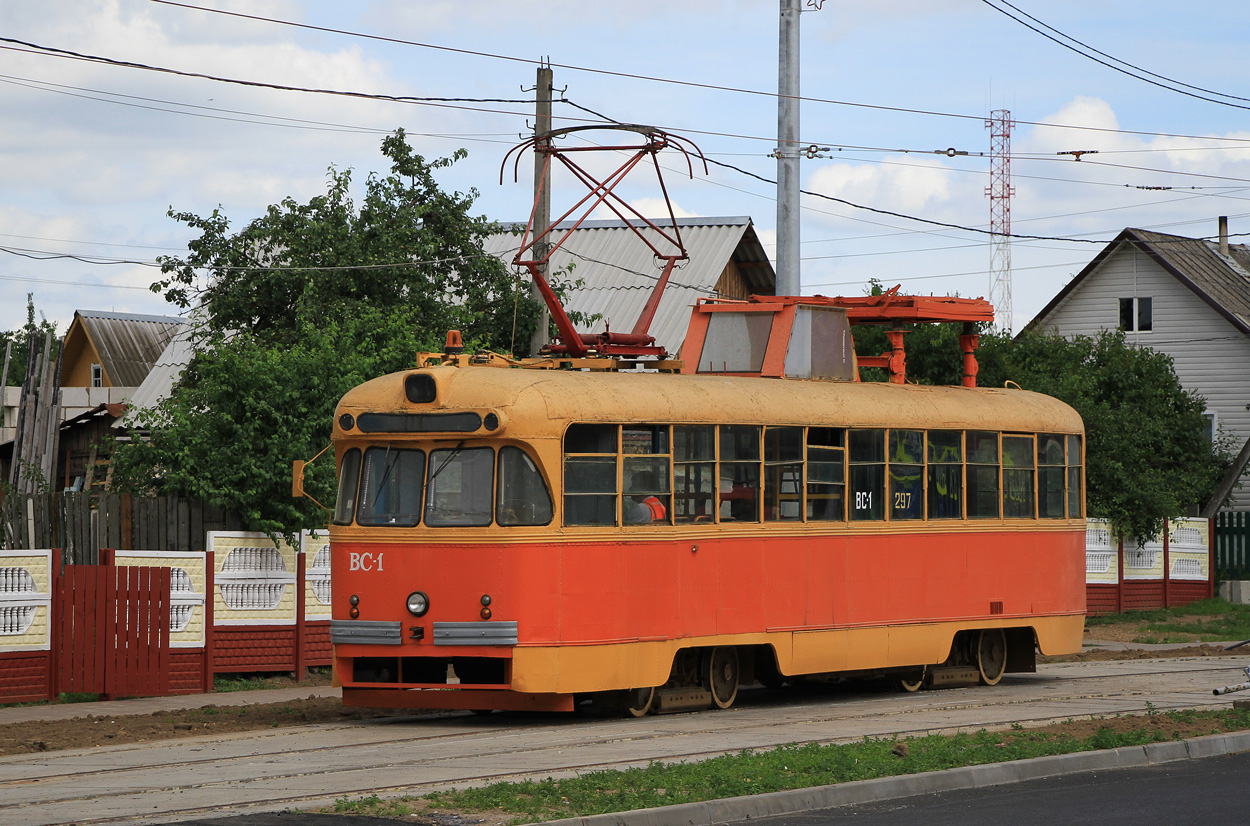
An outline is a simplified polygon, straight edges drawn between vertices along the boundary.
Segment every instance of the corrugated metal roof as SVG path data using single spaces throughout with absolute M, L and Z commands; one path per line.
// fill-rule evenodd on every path
M 579 332 L 601 332 L 606 325 L 615 332 L 629 332 L 640 315 L 663 268 L 648 247 L 620 220 L 584 221 L 552 257 L 552 273 L 574 265 L 566 280 L 583 279 L 584 286 L 567 292 L 566 310 L 604 316 L 590 327 L 578 326 Z M 775 273 L 748 217 L 678 218 L 677 225 L 690 258 L 672 274 L 648 332 L 671 353 L 676 353 L 685 337 L 692 306 L 698 298 L 716 296 L 715 287 L 730 260 L 741 266 L 743 276 L 756 293 L 773 294 L 775 287 Z M 510 264 L 520 246 L 522 224 L 504 224 L 505 232 L 493 234 L 485 240 L 483 249 Z M 661 251 L 667 251 L 671 245 L 652 240 Z M 659 238 L 654 230 L 643 230 L 651 239 Z M 670 221 L 654 221 L 657 226 L 670 227 Z
M 145 378 L 128 400 L 129 407 L 127 413 L 113 423 L 114 427 L 129 426 L 129 420 L 134 412 L 141 409 L 153 407 L 170 395 L 173 386 L 189 363 L 193 355 L 191 340 L 192 326 L 184 324 L 169 342 L 155 362 Z
M 1067 284 L 1025 328 L 1024 332 L 1036 330 L 1050 313 L 1086 278 L 1096 271 L 1103 261 L 1123 244 L 1132 244 L 1153 258 L 1162 267 L 1187 286 L 1217 312 L 1245 334 L 1250 335 L 1250 248 L 1242 244 L 1230 244 L 1228 256 L 1222 255 L 1216 242 L 1132 228 L 1126 228 Z
M 114 387 L 136 387 L 141 384 L 169 342 L 183 325 L 183 320 L 176 317 L 79 310 L 76 315 L 100 357 L 102 366 Z
M 1250 249 L 1240 244 L 1230 244 L 1228 257 L 1220 253 L 1218 243 L 1202 239 L 1194 239 L 1137 229 L 1125 230 L 1136 236 L 1149 247 L 1151 252 L 1165 267 L 1184 280 L 1214 307 L 1236 318 L 1235 324 L 1244 332 L 1250 333 Z

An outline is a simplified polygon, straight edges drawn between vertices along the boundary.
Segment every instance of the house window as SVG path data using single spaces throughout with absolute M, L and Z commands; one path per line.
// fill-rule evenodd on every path
M 1145 332 L 1152 330 L 1152 297 L 1147 297 L 1119 298 L 1119 328 L 1128 331 Z
M 1216 414 L 1213 412 L 1203 412 L 1204 424 L 1204 434 L 1208 442 L 1214 443 L 1216 438 L 1217 433 Z
M 91 366 L 91 387 L 103 387 L 103 376 L 102 365 L 94 362 Z

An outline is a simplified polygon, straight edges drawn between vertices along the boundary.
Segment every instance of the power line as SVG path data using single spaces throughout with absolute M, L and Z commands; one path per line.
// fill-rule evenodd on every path
M 997 235 L 990 230 L 934 220 L 864 205 L 826 194 L 800 189 L 803 194 L 839 203 L 853 208 L 930 225 L 987 235 Z M 1102 244 L 1107 242 L 1099 239 L 1071 238 L 1021 234 L 1012 233 L 1008 237 L 1025 240 L 1039 240 Z M 770 184 L 776 183 L 764 177 L 732 165 L 708 158 L 708 162 L 737 172 Z
M 889 279 L 891 281 L 908 282 L 913 281 L 942 279 L 959 277 L 982 276 L 986 274 L 985 270 L 918 276 L 896 276 Z M 1087 265 L 1089 261 L 1079 261 L 1064 263 L 1037 265 L 1025 267 L 1016 267 L 1017 270 L 1051 269 L 1060 267 L 1081 266 Z M 834 282 L 822 282 L 810 283 L 806 286 L 813 287 L 846 286 L 865 284 L 863 280 L 856 281 Z
M 1148 70 L 1100 51 L 1050 26 L 1025 12 L 1006 0 L 981 0 L 984 4 L 1062 47 L 1113 70 L 1151 85 L 1204 101 L 1249 111 L 1250 107 L 1206 96 L 1210 95 L 1248 102 L 1250 98 L 1227 94 L 1182 82 Z M 996 2 L 1016 12 L 1020 18 L 998 6 Z M 1021 16 L 1038 25 L 1036 26 L 1024 21 Z M 1185 88 L 1195 90 L 1204 94 L 1186 91 Z M 1043 28 L 1057 36 L 1047 33 Z M 1160 79 L 1151 81 L 1150 77 Z M 1098 55 L 1107 60 L 1093 56 Z M 1117 66 L 1108 60 L 1121 65 Z
M 41 54 L 115 66 L 142 70 L 257 88 L 347 97 L 372 100 L 433 106 L 443 108 L 519 116 L 525 114 L 504 110 L 496 110 L 454 105 L 458 103 L 502 103 L 533 104 L 531 99 L 428 97 L 385 94 L 303 87 L 211 75 L 204 73 L 186 71 L 87 54 L 37 44 L 12 38 L 0 37 L 0 41 L 25 46 L 26 50 L 9 47 L 0 47 L 15 51 Z
M 716 84 L 682 80 L 532 59 L 371 34 L 343 29 L 320 26 L 167 0 L 149 0 L 162 5 L 332 34 L 416 47 L 475 57 L 481 57 L 530 65 L 545 65 L 566 70 L 643 81 L 770 98 L 776 98 L 777 92 L 727 86 Z M 834 99 L 799 96 L 798 101 L 844 106 L 890 112 L 967 120 L 983 121 L 985 116 L 854 102 Z M 1250 138 L 1215 137 L 1073 125 L 1017 120 L 1018 124 L 1042 127 L 1145 136 L 1187 138 L 1224 141 L 1236 143 L 1250 143 Z

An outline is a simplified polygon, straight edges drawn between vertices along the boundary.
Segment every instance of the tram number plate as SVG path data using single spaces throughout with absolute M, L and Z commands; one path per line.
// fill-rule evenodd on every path
M 384 553 L 362 552 L 351 552 L 349 555 L 349 570 L 354 571 L 383 571 L 383 561 Z

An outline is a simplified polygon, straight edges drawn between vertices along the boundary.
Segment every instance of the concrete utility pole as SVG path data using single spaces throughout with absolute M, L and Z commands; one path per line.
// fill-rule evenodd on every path
M 800 181 L 799 120 L 800 71 L 799 52 L 799 21 L 802 0 L 781 0 L 779 36 L 777 182 L 776 259 L 777 295 L 799 295 L 801 291 L 800 270 L 800 217 L 799 213 Z
M 536 150 L 534 156 L 534 182 L 536 202 L 533 218 L 533 237 L 541 236 L 550 226 L 551 218 L 550 195 L 551 182 L 542 187 L 543 173 L 549 156 Z M 549 66 L 540 65 L 537 71 L 536 88 L 536 113 L 534 131 L 536 138 L 550 131 L 552 127 L 552 106 L 553 72 Z M 547 344 L 549 321 L 549 314 L 542 295 L 535 284 L 531 284 L 531 295 L 541 307 L 538 324 L 530 343 L 530 356 L 536 356 L 541 348 Z M 544 238 L 535 244 L 533 250 L 534 258 L 539 261 L 547 255 L 550 245 Z M 549 266 L 545 263 L 540 265 L 540 270 L 544 278 L 549 278 Z M 535 147 L 550 145 L 548 140 L 539 140 Z

